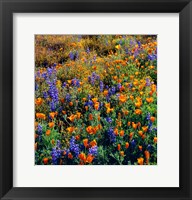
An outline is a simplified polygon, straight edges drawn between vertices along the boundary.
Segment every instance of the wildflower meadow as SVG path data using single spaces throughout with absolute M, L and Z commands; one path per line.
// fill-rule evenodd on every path
M 35 165 L 157 165 L 157 35 L 35 35 L 35 114 L 35 137 L 34 141 L 35 149 Z

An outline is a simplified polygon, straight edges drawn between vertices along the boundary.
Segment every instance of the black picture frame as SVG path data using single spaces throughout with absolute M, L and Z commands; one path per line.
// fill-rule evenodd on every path
M 0 196 L 2 200 L 19 199 L 82 199 L 115 199 L 156 199 L 182 199 L 188 200 L 192 199 L 192 134 L 191 136 L 192 124 L 190 122 L 192 110 L 191 102 L 192 96 L 192 82 L 190 78 L 192 78 L 192 57 L 191 53 L 192 47 L 192 2 L 188 0 L 114 0 L 40 0 L 0 0 Z M 14 102 L 13 92 L 13 13 L 59 13 L 62 12 L 93 12 L 120 13 L 124 12 L 139 13 L 179 13 L 179 21 L 180 25 L 179 32 L 180 56 L 179 60 L 180 70 L 180 95 L 179 104 L 180 122 L 179 126 L 180 136 L 180 166 L 179 170 L 180 184 L 180 188 L 110 188 L 106 186 L 105 188 L 17 188 L 13 187 L 13 100 Z M 174 147 L 170 140 L 170 148 Z

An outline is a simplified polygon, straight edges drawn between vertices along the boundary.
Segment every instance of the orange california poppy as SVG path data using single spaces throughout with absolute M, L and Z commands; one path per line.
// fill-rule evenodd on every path
M 135 112 L 135 114 L 139 115 L 143 113 L 142 112 L 140 109 L 136 109 Z
M 77 140 L 81 139 L 80 138 L 80 135 L 76 135 L 75 138 Z
M 137 123 L 138 127 L 141 127 L 141 123 L 139 122 Z
M 143 165 L 144 161 L 144 158 L 141 157 L 137 159 L 137 161 L 139 165 Z
M 107 108 L 110 108 L 110 103 L 105 103 L 105 107 Z
M 92 126 L 88 126 L 86 129 L 86 130 L 89 134 L 93 134 L 94 132 L 93 131 L 93 127 Z
M 45 114 L 41 113 L 36 113 L 36 117 L 40 119 L 44 119 L 45 121 L 46 117 Z
M 108 94 L 108 90 L 104 90 L 104 93 L 103 91 L 104 96 L 107 96 Z
M 148 126 L 143 126 L 142 129 L 144 132 L 147 132 L 148 128 Z
M 37 141 L 35 144 L 35 152 L 37 150 L 38 146 Z
M 117 150 L 120 151 L 121 147 L 121 145 L 119 143 L 117 146 Z
M 75 129 L 75 127 L 68 127 L 66 130 L 70 133 L 72 133 Z
M 102 129 L 102 125 L 100 124 L 97 125 L 98 130 L 101 130 Z
M 35 101 L 36 106 L 37 105 L 41 105 L 43 103 L 43 99 L 41 98 L 37 98 Z
M 85 153 L 80 153 L 79 156 L 80 160 L 83 160 L 81 161 L 86 162 L 86 157 Z
M 94 156 L 90 154 L 88 154 L 86 161 L 86 162 L 91 163 L 92 163 L 92 162 L 94 158 Z
M 62 112 L 65 116 L 66 112 L 66 111 L 62 110 Z
M 71 102 L 70 101 L 69 106 L 73 106 L 73 102 Z
M 107 108 L 107 111 L 105 112 L 109 113 L 113 111 L 115 109 L 111 108 Z
M 130 99 L 133 101 L 134 100 L 134 96 L 132 95 L 130 95 Z
M 84 139 L 83 142 L 84 146 L 87 147 L 88 145 L 88 139 Z
M 48 163 L 49 158 L 48 160 L 48 158 L 44 158 L 43 161 L 44 165 L 47 165 Z
M 121 130 L 120 132 L 120 136 L 123 137 L 124 135 L 124 130 Z
M 54 119 L 56 113 L 54 112 L 52 112 L 48 115 L 53 119 Z
M 150 157 L 150 152 L 146 150 L 144 153 L 145 155 L 145 157 L 148 161 Z
M 47 130 L 46 132 L 46 136 L 49 136 L 51 132 L 51 130 Z
M 128 98 L 124 95 L 122 93 L 119 97 L 119 99 L 121 103 L 125 103 L 127 99 Z
M 93 120 L 93 116 L 90 112 L 89 116 L 89 120 L 92 121 Z
M 144 131 L 138 131 L 139 136 L 141 136 L 142 138 L 143 132 Z
M 150 117 L 151 122 L 154 122 L 155 121 L 155 117 L 151 116 L 153 117 Z
M 69 117 L 67 118 L 70 119 L 71 123 L 72 121 L 73 123 L 76 118 L 78 116 L 73 114 Z
M 152 103 L 153 101 L 153 97 L 149 97 L 147 99 L 146 97 L 146 101 L 149 103 Z
M 120 155 L 123 156 L 124 156 L 124 151 L 120 151 Z
M 48 124 L 50 128 L 53 128 L 54 124 L 54 122 L 49 122 Z
M 70 153 L 68 153 L 68 157 L 69 159 L 73 159 L 73 155 Z
M 98 100 L 98 98 L 92 98 L 92 100 L 94 103 L 95 104 Z
M 125 148 L 128 149 L 129 147 L 129 143 L 127 141 L 125 144 Z
M 94 140 L 90 142 L 90 146 L 92 147 L 97 145 L 97 144 L 96 140 Z
M 97 101 L 94 105 L 94 107 L 97 111 L 99 108 L 100 103 L 98 102 Z
M 130 139 L 133 137 L 134 133 L 135 132 L 131 132 L 129 135 Z
M 138 129 L 137 128 L 138 125 L 133 122 L 132 121 L 132 126 L 134 129 Z
M 77 112 L 76 114 L 78 119 L 80 119 L 81 115 L 81 112 Z
M 118 135 L 118 129 L 116 127 L 114 130 L 114 133 L 117 137 Z

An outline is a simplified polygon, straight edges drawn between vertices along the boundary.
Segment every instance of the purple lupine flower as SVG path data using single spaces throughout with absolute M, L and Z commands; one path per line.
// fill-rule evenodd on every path
M 104 85 L 103 81 L 100 81 L 100 92 L 103 92 L 104 86 Z
M 131 142 L 131 146 L 133 149 L 136 145 L 136 144 L 135 140 L 132 140 Z
M 111 99 L 109 95 L 109 93 L 106 97 L 106 101 L 109 102 L 111 101 Z
M 146 78 L 146 86 L 150 86 L 151 85 L 150 80 L 149 78 Z
M 150 144 L 147 146 L 147 150 L 150 151 L 151 151 L 152 147 Z
M 150 113 L 147 113 L 146 120 L 150 120 Z
M 39 70 L 36 74 L 38 78 L 39 77 L 41 76 L 40 71 Z
M 140 41 L 137 42 L 140 49 L 141 46 L 141 42 Z
M 61 155 L 62 151 L 56 147 L 52 148 L 51 154 L 52 158 L 52 164 L 57 165 L 59 162 L 60 157 L 61 159 Z
M 76 55 L 72 52 L 69 53 L 69 58 L 72 60 L 74 60 L 75 56 Z
M 58 102 L 59 98 L 59 94 L 58 90 L 56 86 L 56 79 L 51 80 L 53 81 L 48 80 L 47 82 L 49 86 L 49 88 L 48 93 L 52 100 L 56 103 Z
M 61 147 L 61 143 L 60 140 L 57 140 L 56 146 L 59 148 Z
M 96 75 L 96 80 L 100 80 L 100 76 L 98 75 Z
M 114 95 L 116 91 L 116 89 L 113 85 L 113 87 L 111 87 L 111 93 Z
M 87 98 L 88 98 L 89 101 L 91 99 L 91 95 L 89 93 Z
M 148 55 L 148 59 L 152 61 L 156 59 L 158 57 L 155 55 Z
M 70 102 L 71 101 L 71 97 L 70 94 L 67 93 L 65 98 L 67 102 Z
M 97 156 L 98 151 L 98 147 L 96 146 L 92 146 L 94 147 L 89 148 L 89 154 L 94 155 L 92 156 Z
M 94 85 L 95 83 L 95 78 L 91 77 L 91 84 Z
M 88 55 L 90 52 L 90 50 L 88 46 L 86 51 Z
M 116 141 L 116 137 L 114 133 L 114 131 L 112 127 L 110 127 L 107 132 L 109 137 L 110 142 L 114 143 Z
M 63 82 L 62 86 L 63 88 L 66 87 L 67 83 L 66 85 L 66 82 Z
M 50 103 L 50 108 L 53 113 L 56 109 L 55 102 L 52 100 Z
M 134 44 L 132 40 L 130 40 L 130 45 L 133 45 Z
M 48 98 L 48 93 L 47 92 L 43 92 L 43 96 L 45 100 L 46 99 Z
M 53 68 L 48 67 L 47 70 L 48 76 L 51 77 L 53 72 Z
M 128 56 L 129 52 L 127 46 L 125 49 L 125 52 Z
M 152 122 L 150 121 L 148 125 L 148 129 L 150 133 L 152 130 Z
M 37 128 L 37 132 L 40 136 L 42 133 L 42 125 L 38 124 Z
M 41 76 L 43 78 L 46 80 L 48 77 L 46 72 L 43 72 Z
M 37 83 L 35 81 L 35 91 L 37 91 L 39 87 Z
M 80 87 L 80 82 L 77 78 L 76 85 L 78 87 Z
M 135 50 L 134 55 L 134 57 L 137 57 L 139 54 L 138 50 Z
M 112 123 L 112 119 L 109 117 L 107 117 L 106 120 L 108 123 Z
M 157 131 L 157 127 L 154 127 L 153 130 L 156 131 Z
M 117 89 L 120 90 L 121 88 L 121 84 L 119 82 L 117 85 Z
M 93 105 L 93 101 L 89 100 L 88 103 L 88 105 L 92 107 Z
M 75 137 L 73 136 L 70 141 L 70 147 L 69 148 L 71 152 L 75 153 L 75 154 L 77 158 L 80 153 L 80 150 L 79 145 L 75 143 Z

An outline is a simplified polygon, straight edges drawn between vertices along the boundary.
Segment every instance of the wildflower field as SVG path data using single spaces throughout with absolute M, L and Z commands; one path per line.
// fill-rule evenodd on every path
M 35 164 L 38 165 L 157 165 L 157 35 L 36 35 L 35 38 L 35 147 Z

